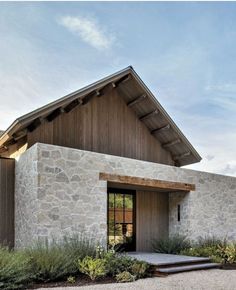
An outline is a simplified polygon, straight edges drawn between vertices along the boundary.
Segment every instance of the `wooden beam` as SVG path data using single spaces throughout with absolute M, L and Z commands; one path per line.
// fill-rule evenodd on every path
M 150 132 L 153 134 L 157 133 L 161 133 L 162 132 L 170 129 L 171 128 L 170 124 L 168 124 L 164 126 L 153 130 Z
M 159 110 L 155 109 L 155 110 L 140 117 L 139 120 L 142 121 L 146 120 L 158 114 L 159 114 Z
M 191 155 L 191 152 L 186 152 L 184 153 L 179 155 L 173 156 L 173 160 L 178 160 L 182 159 Z
M 81 98 L 82 103 L 80 104 L 84 105 L 88 103 L 93 97 L 97 96 L 97 91 L 94 91 Z
M 195 189 L 195 185 L 193 184 L 177 182 L 166 181 L 155 179 L 151 179 L 139 177 L 127 176 L 119 175 L 115 174 L 103 173 L 102 172 L 98 175 L 100 180 L 105 180 L 109 182 L 127 185 L 131 185 L 139 187 L 140 186 L 148 188 L 164 189 L 172 191 L 182 191 L 187 192 L 196 190 Z
M 4 146 L 3 145 L 0 149 L 0 154 L 5 152 L 8 151 L 8 147 Z
M 117 81 L 116 82 L 112 82 L 112 87 L 114 88 L 118 87 L 121 83 L 124 83 L 131 79 L 131 75 L 129 74 L 130 75 L 126 75 L 122 77 Z
M 52 112 L 46 117 L 47 121 L 50 122 L 52 121 L 61 114 L 64 110 L 65 109 L 59 108 L 56 109 Z
M 82 104 L 81 98 L 80 100 L 79 98 L 74 100 L 73 101 L 63 108 L 66 113 L 70 112 L 72 110 L 77 106 Z
M 29 124 L 27 128 L 29 132 L 33 132 L 36 128 L 40 126 L 42 122 L 42 118 L 38 117 L 40 118 L 36 118 L 30 125 Z
M 142 101 L 146 98 L 146 95 L 144 94 L 140 96 L 129 102 L 128 102 L 127 106 L 130 107 L 131 107 L 138 103 Z
M 181 140 L 179 139 L 175 139 L 177 140 L 173 140 L 173 141 L 162 144 L 163 149 L 164 148 L 167 148 L 177 144 L 181 143 Z
M 13 134 L 12 136 L 16 141 L 26 136 L 28 132 L 28 131 L 27 127 L 26 129 L 24 129 L 20 131 Z

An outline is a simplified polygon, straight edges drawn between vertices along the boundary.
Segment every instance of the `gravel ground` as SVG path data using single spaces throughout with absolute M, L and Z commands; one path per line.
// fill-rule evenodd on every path
M 132 283 L 112 284 L 87 286 L 79 287 L 50 288 L 42 288 L 37 290 L 87 290 L 126 289 L 141 290 L 145 289 L 150 290 L 193 290 L 236 290 L 236 270 L 220 270 L 216 270 L 198 271 L 193 272 L 181 273 L 162 278 L 154 278 L 142 279 Z

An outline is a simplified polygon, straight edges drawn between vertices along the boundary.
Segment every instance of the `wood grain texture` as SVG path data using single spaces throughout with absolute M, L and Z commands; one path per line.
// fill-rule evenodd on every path
M 121 184 L 128 185 L 142 186 L 147 188 L 166 189 L 172 191 L 182 191 L 187 192 L 196 190 L 195 189 L 195 185 L 193 184 L 177 182 L 173 182 L 154 179 L 145 178 L 129 176 L 114 174 L 106 173 L 102 173 L 102 171 L 99 175 L 100 180 L 105 180 L 109 182 Z
M 168 228 L 169 220 L 168 197 L 168 193 L 162 193 L 151 191 L 137 191 L 136 194 L 136 251 L 146 251 L 150 252 L 153 251 L 152 246 L 152 240 L 162 237 L 167 237 L 169 229 Z
M 14 247 L 14 185 L 15 163 L 15 159 L 0 159 L 0 244 L 9 245 L 7 246 Z
M 28 148 L 38 142 L 74 148 L 125 157 L 165 164 L 174 165 L 171 155 L 168 151 L 161 147 L 160 143 L 150 132 L 146 126 L 139 118 L 133 110 L 129 108 L 117 89 L 112 89 L 110 85 L 103 93 L 101 97 L 94 96 L 86 105 L 78 106 L 68 113 L 61 114 L 50 122 L 45 122 L 27 135 Z

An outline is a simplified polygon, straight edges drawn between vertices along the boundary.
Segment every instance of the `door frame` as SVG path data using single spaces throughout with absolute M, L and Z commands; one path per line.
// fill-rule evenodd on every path
M 133 249 L 130 251 L 136 251 L 136 190 L 127 189 L 121 188 L 112 187 L 108 187 L 107 190 L 107 249 L 109 245 L 109 193 L 126 194 L 132 195 L 133 197 L 133 217 L 132 215 L 133 221 L 133 244 L 132 242 Z

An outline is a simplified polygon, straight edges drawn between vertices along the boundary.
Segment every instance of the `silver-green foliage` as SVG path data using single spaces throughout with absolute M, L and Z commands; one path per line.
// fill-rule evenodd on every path
M 13 289 L 22 289 L 28 284 L 32 281 L 33 275 L 33 274 L 31 270 L 31 261 L 30 257 L 26 255 L 22 250 L 22 252 L 14 251 L 10 251 L 6 248 L 0 248 L 0 289 L 6 289 L 4 290 Z
M 66 238 L 62 241 L 55 242 L 57 241 L 48 242 L 47 240 L 36 243 L 34 246 L 27 251 L 32 260 L 33 267 L 37 281 L 45 281 L 43 282 L 54 281 L 63 278 L 66 276 L 76 274 L 78 271 L 77 263 L 78 259 L 84 258 L 86 255 L 93 256 L 95 255 L 95 248 L 90 241 L 85 239 L 81 236 L 74 236 L 72 237 Z
M 191 247 L 189 240 L 184 236 L 180 235 L 177 234 L 170 237 L 165 238 L 161 238 L 154 240 L 153 239 L 152 246 L 153 250 L 158 253 L 177 254 L 178 254 L 182 251 Z

